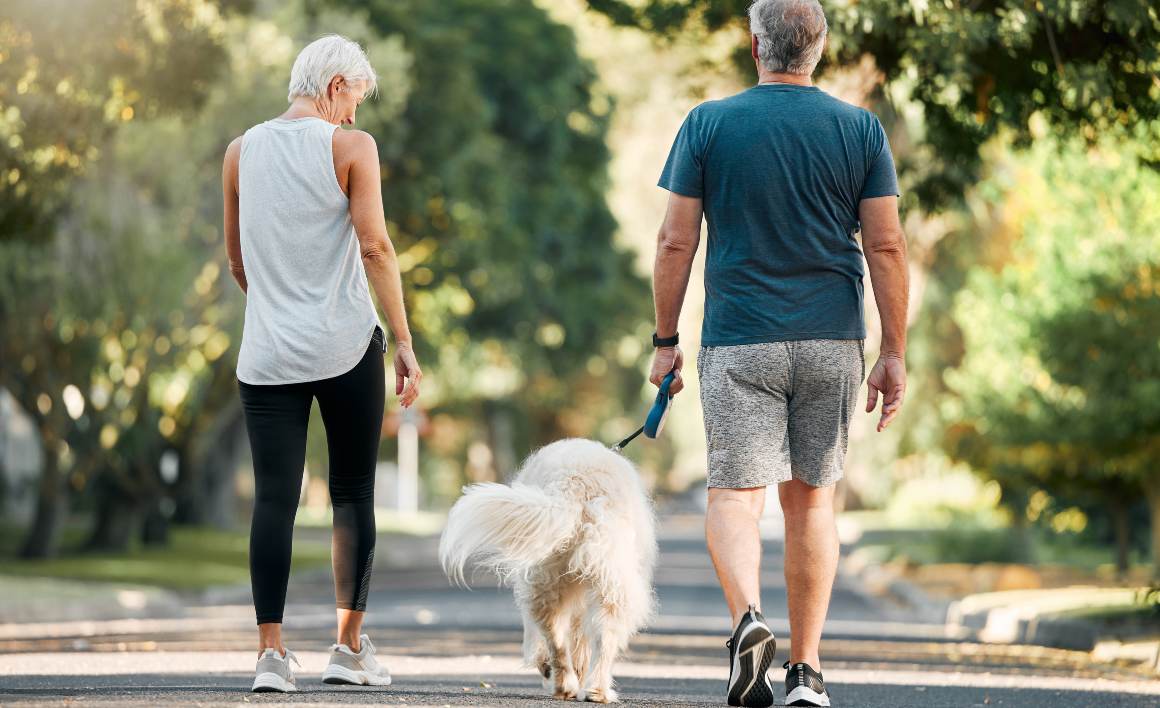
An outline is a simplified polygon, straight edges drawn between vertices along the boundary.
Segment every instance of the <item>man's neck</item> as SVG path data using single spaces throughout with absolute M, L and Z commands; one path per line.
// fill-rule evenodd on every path
M 808 75 L 759 71 L 758 80 L 758 84 L 771 84 L 775 83 L 786 84 L 790 84 L 802 86 L 813 86 L 811 77 Z

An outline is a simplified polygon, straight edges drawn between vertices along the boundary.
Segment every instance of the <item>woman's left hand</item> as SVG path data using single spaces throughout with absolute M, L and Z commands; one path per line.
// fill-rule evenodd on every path
M 422 373 L 410 344 L 405 342 L 396 343 L 396 349 L 394 359 L 394 365 L 396 376 L 396 395 L 401 395 L 401 405 L 409 408 L 419 395 L 419 384 L 422 378 Z

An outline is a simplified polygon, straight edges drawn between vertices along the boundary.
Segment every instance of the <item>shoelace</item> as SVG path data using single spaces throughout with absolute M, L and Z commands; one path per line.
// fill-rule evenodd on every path
M 749 604 L 747 613 L 750 617 L 752 621 L 757 621 L 756 612 L 756 606 L 752 604 Z M 732 651 L 734 644 L 733 639 L 731 638 L 724 643 L 728 649 Z

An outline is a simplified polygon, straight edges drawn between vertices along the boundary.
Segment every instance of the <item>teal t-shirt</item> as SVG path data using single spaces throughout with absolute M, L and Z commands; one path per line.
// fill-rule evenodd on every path
M 899 194 L 895 167 L 885 132 L 874 114 L 834 98 L 814 86 L 760 84 L 729 98 L 703 103 L 690 112 L 677 135 L 658 184 L 671 192 L 702 199 L 709 230 L 705 278 L 706 300 L 701 342 L 705 347 L 810 339 L 864 339 L 863 298 L 864 258 L 855 234 L 859 229 L 858 207 L 862 199 Z

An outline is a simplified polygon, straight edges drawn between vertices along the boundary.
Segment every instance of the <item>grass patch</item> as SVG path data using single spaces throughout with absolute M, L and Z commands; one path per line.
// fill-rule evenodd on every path
M 73 554 L 45 560 L 6 560 L 2 572 L 6 576 L 45 577 L 83 581 L 143 584 L 178 590 L 199 590 L 218 585 L 241 584 L 248 582 L 248 533 L 243 531 L 226 531 L 208 528 L 174 527 L 171 531 L 171 543 L 162 547 L 137 548 L 125 553 L 111 554 Z M 330 560 L 330 546 L 328 542 L 301 538 L 295 539 L 291 572 L 329 565 Z

